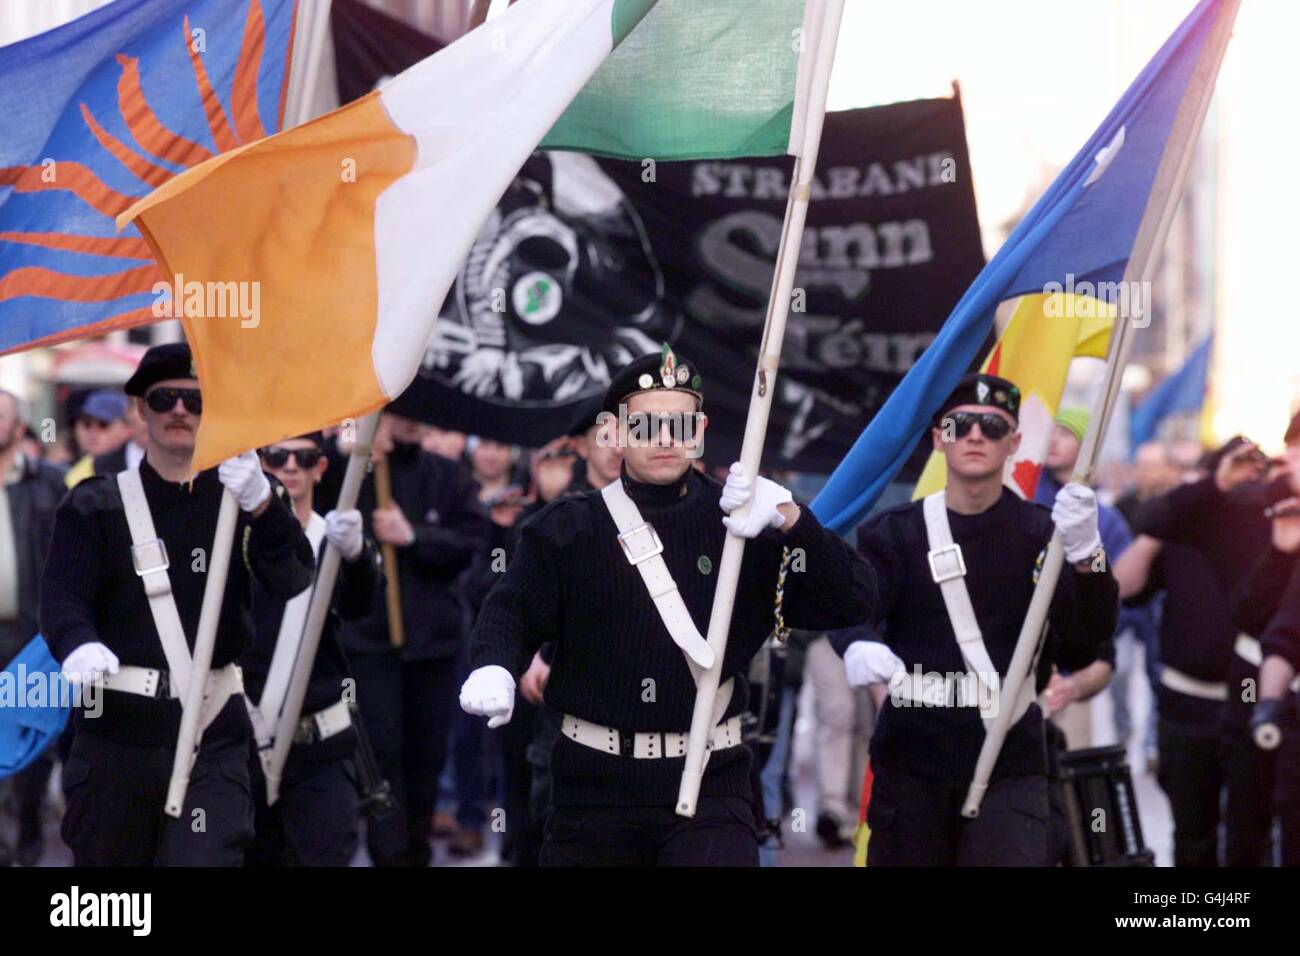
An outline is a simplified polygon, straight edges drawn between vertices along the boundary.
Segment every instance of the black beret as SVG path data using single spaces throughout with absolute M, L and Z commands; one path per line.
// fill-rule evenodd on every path
M 666 342 L 659 353 L 651 353 L 638 357 L 615 374 L 605 394 L 601 410 L 617 415 L 619 406 L 634 395 L 657 390 L 679 392 L 692 395 L 703 405 L 702 379 L 697 366 L 684 358 L 677 356 Z
M 1007 412 L 1017 423 L 1021 397 L 1019 388 L 1009 380 L 997 376 L 981 373 L 971 373 L 964 376 L 936 412 L 934 419 L 936 427 L 946 412 L 955 407 L 969 404 L 995 407 Z
M 153 346 L 143 356 L 135 372 L 125 384 L 124 391 L 127 395 L 140 396 L 152 385 L 160 381 L 175 379 L 197 378 L 197 373 L 194 367 L 190 348 L 186 342 L 175 342 Z
M 582 436 L 593 426 L 597 424 L 597 420 L 602 408 L 604 395 L 596 394 L 583 400 L 578 406 L 565 434 L 570 437 Z

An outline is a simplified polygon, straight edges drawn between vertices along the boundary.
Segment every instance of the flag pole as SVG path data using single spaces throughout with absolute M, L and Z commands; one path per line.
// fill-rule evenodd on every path
M 237 502 L 229 490 L 224 489 L 209 562 L 188 684 L 182 702 L 182 715 L 164 809 L 168 816 L 178 819 L 182 812 L 191 770 L 201 742 L 202 729 L 199 725 L 204 694 L 209 675 L 239 512 Z M 328 34 L 330 0 L 309 3 L 300 2 L 296 12 L 292 54 L 305 52 L 307 59 L 303 64 L 297 55 L 291 57 L 285 112 L 281 125 L 285 128 L 304 122 L 311 107 L 310 95 L 318 81 L 318 67 Z
M 785 218 L 743 440 L 740 461 L 749 477 L 758 474 L 785 329 L 824 120 L 829 82 L 845 0 L 809 0 L 809 6 L 822 6 L 820 21 L 805 17 L 805 25 L 819 23 L 810 51 L 813 65 L 806 101 L 795 105 L 804 109 L 802 139 L 794 167 Z M 706 748 L 714 723 L 714 711 L 746 539 L 728 532 L 719 564 L 716 589 L 708 629 L 708 641 L 716 656 L 713 666 L 700 673 L 676 811 L 680 816 L 694 816 L 706 760 Z M 742 517 L 748 505 L 734 513 Z
M 326 618 L 328 613 L 341 560 L 340 551 L 328 542 L 323 553 L 311 597 L 301 640 L 281 710 L 276 719 L 272 753 L 265 774 L 268 805 L 274 805 L 305 698 Z M 380 412 L 373 412 L 356 422 L 356 441 L 351 450 L 336 508 L 340 511 L 354 509 L 365 476 Z
M 182 702 L 182 716 L 164 810 L 169 817 L 180 818 L 192 768 L 201 740 L 200 717 L 209 675 L 239 512 L 238 503 L 229 489 L 223 489 L 214 540 L 209 561 L 188 683 Z
M 1122 290 L 1147 289 L 1180 199 L 1240 1 L 1227 0 L 1220 9 L 1189 82 L 1188 89 L 1175 118 L 1121 282 Z M 966 818 L 976 818 L 1026 681 L 1031 680 L 1050 604 L 1065 559 L 1059 532 L 1054 532 L 1000 693 L 1000 706 L 988 727 L 961 813 Z M 1078 456 L 1073 481 L 1086 483 L 1092 476 L 1117 398 L 1131 347 L 1132 293 L 1122 296 L 1112 328 L 1104 376 Z

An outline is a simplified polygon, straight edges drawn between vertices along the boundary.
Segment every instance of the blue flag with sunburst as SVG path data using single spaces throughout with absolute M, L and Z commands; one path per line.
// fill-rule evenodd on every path
M 153 291 L 165 284 L 142 237 L 133 225 L 118 233 L 114 217 L 167 179 L 215 155 L 279 131 L 284 108 L 297 0 L 117 0 L 71 23 L 0 50 L 0 353 L 154 322 L 166 315 L 167 296 Z

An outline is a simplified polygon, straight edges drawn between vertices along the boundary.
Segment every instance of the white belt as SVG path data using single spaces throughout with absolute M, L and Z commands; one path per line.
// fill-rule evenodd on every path
M 1238 634 L 1234 643 L 1234 651 L 1239 656 L 1256 667 L 1260 666 L 1262 662 L 1262 648 L 1260 642 L 1255 638 L 1243 632 Z
M 156 699 L 179 699 L 183 690 L 167 671 L 128 665 L 120 667 L 117 673 L 102 675 L 100 679 L 105 689 Z M 232 663 L 210 672 L 205 687 L 200 719 L 201 731 L 209 726 L 232 696 L 243 693 L 242 672 L 238 666 Z
M 328 707 L 300 719 L 294 743 L 308 743 L 327 740 L 352 726 L 351 714 L 347 702 L 341 699 Z
M 1160 665 L 1160 682 L 1167 688 L 1186 695 L 1219 702 L 1226 701 L 1228 696 L 1228 687 L 1227 683 L 1204 681 L 1185 674 L 1165 664 Z
M 1234 643 L 1234 651 L 1241 658 L 1256 667 L 1261 667 L 1263 658 L 1262 646 L 1258 639 L 1244 632 L 1239 633 Z M 1290 683 L 1290 691 L 1295 692 L 1300 692 L 1300 676 L 1298 676 Z
M 562 722 L 562 733 L 576 742 L 597 750 L 616 755 L 630 756 L 636 759 L 655 759 L 663 757 L 685 757 L 689 733 L 665 732 L 640 732 L 633 734 L 622 734 L 618 731 L 571 715 L 564 715 Z M 711 738 L 706 748 L 709 753 L 739 745 L 742 741 L 740 715 L 736 715 L 713 728 Z M 630 748 L 624 749 L 630 743 Z

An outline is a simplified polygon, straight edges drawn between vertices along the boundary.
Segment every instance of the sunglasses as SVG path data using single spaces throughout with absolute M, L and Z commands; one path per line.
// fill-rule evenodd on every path
M 1005 437 L 1013 430 L 1013 426 L 1003 417 L 995 413 L 955 412 L 945 418 L 945 421 L 952 420 L 956 438 L 964 438 L 970 433 L 975 424 L 979 424 L 982 435 L 991 440 L 996 441 Z
M 294 458 L 301 469 L 308 470 L 314 467 L 320 460 L 322 456 L 321 450 L 316 448 L 286 449 L 278 447 L 270 447 L 262 450 L 261 454 L 265 463 L 274 469 L 280 469 L 286 466 L 290 457 Z
M 150 409 L 157 413 L 165 413 L 172 410 L 178 400 L 182 402 L 184 409 L 191 414 L 200 415 L 202 411 L 202 402 L 200 389 L 165 387 L 155 389 L 147 393 L 144 397 L 146 403 Z

